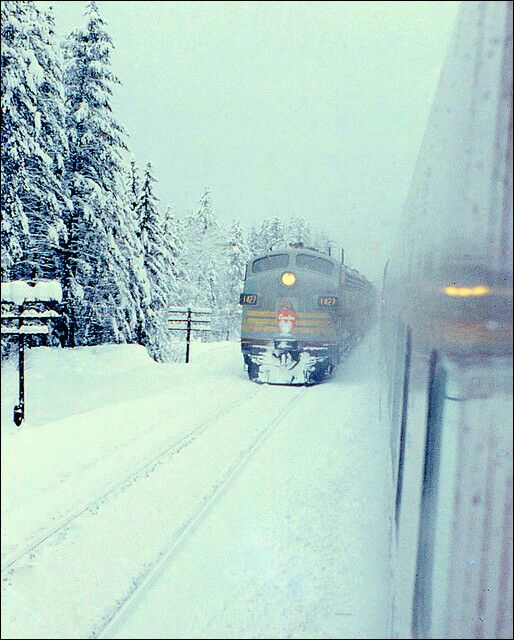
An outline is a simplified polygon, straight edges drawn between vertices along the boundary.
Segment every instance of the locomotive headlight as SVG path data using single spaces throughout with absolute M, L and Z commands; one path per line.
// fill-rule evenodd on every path
M 295 284 L 296 280 L 296 276 L 293 273 L 289 272 L 284 272 L 281 278 L 282 283 L 287 286 L 291 286 Z
M 490 292 L 490 288 L 485 285 L 478 285 L 471 287 L 447 286 L 442 289 L 445 295 L 452 297 L 478 297 L 488 295 Z

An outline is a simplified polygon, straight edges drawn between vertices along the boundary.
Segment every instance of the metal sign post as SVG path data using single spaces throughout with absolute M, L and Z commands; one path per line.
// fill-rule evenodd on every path
M 24 419 L 25 413 L 25 379 L 24 374 L 25 352 L 25 338 L 24 334 L 20 332 L 18 336 L 19 344 L 19 360 L 18 364 L 19 374 L 19 404 L 14 407 L 13 419 L 16 426 L 20 426 Z M 20 319 L 19 324 L 20 330 L 22 325 L 22 321 Z
M 187 325 L 186 346 L 186 354 L 185 363 L 189 363 L 190 346 L 191 330 L 191 309 L 188 309 L 187 316 Z
M 18 336 L 19 399 L 13 410 L 13 420 L 16 426 L 20 426 L 25 418 L 25 337 L 29 335 L 44 335 L 49 333 L 49 329 L 46 323 L 62 316 L 54 310 L 49 308 L 50 303 L 60 302 L 62 298 L 62 291 L 59 283 L 54 281 L 16 281 L 8 283 L 1 283 L 1 301 L 2 305 L 1 326 L 1 337 Z M 34 308 L 34 306 L 43 307 L 43 311 Z M 4 312 L 4 306 L 9 309 Z
M 180 307 L 170 307 L 169 325 L 168 330 L 173 331 L 186 331 L 186 345 L 185 362 L 190 363 L 190 355 L 191 335 L 193 331 L 202 332 L 207 332 L 211 331 L 211 322 L 210 318 L 212 313 L 211 309 L 202 308 Z

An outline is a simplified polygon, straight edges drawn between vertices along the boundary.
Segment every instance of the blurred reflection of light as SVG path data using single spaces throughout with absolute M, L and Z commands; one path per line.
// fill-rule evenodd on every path
M 478 285 L 473 287 L 469 287 L 447 286 L 443 288 L 443 292 L 448 296 L 461 297 L 484 296 L 490 294 L 490 288 L 485 285 Z

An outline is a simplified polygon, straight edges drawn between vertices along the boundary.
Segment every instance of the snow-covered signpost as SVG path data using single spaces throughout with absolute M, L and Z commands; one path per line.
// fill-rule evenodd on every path
M 61 285 L 58 281 L 44 280 L 34 281 L 14 281 L 1 283 L 1 302 L 2 306 L 1 323 L 1 337 L 18 336 L 19 402 L 14 408 L 13 420 L 17 426 L 21 425 L 25 416 L 25 378 L 24 374 L 25 348 L 25 335 L 42 335 L 50 333 L 47 322 L 61 317 L 59 313 L 49 307 L 54 303 L 60 303 L 62 299 L 62 292 Z
M 186 331 L 186 355 L 185 362 L 189 364 L 190 356 L 191 331 L 209 332 L 211 329 L 211 318 L 212 310 L 205 308 L 175 307 L 170 307 L 169 325 L 167 330 L 174 331 Z

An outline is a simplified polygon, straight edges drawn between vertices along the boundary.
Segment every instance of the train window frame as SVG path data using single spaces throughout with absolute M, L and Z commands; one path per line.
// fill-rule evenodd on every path
M 298 253 L 295 258 L 295 265 L 301 269 L 304 269 L 308 271 L 322 274 L 333 278 L 336 266 L 334 262 L 326 258 L 319 256 L 315 256 L 308 254 L 302 253 Z M 304 264 L 299 263 L 298 260 L 300 258 L 307 258 L 311 264 L 325 264 L 330 265 L 330 271 L 320 269 L 312 268 Z
M 263 256 L 254 260 L 252 263 L 251 269 L 254 274 L 262 273 L 267 271 L 282 270 L 286 269 L 289 265 L 289 255 L 286 253 L 277 253 L 279 254 L 274 254 Z M 274 265 L 267 268 L 259 269 L 255 269 L 255 265 L 261 263 L 266 265 L 266 261 L 272 261 L 273 258 L 286 258 L 285 262 L 281 261 L 279 265 L 279 261 Z

